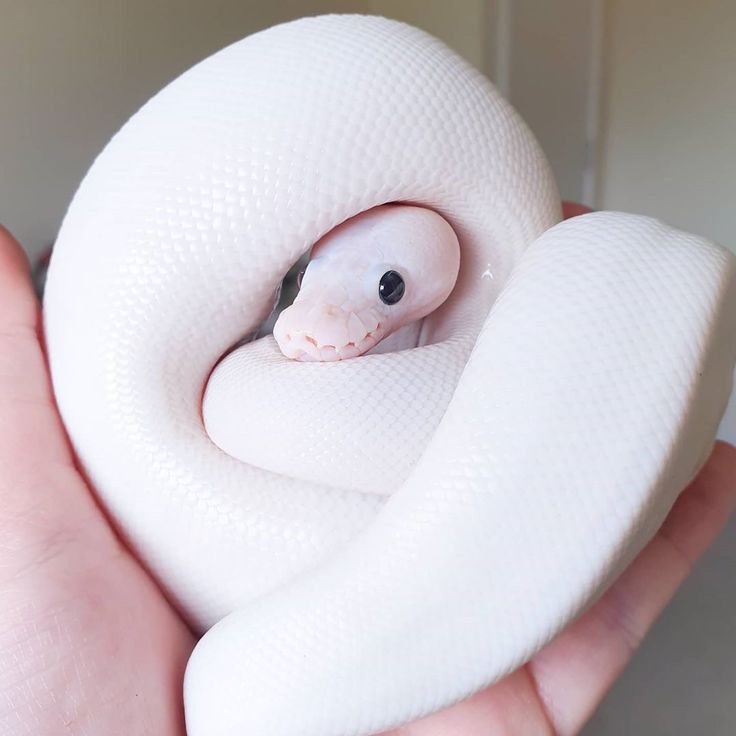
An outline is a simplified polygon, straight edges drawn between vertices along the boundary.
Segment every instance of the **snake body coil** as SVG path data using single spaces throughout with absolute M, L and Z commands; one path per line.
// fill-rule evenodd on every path
M 734 261 L 723 249 L 645 217 L 601 212 L 560 223 L 558 195 L 546 162 L 526 126 L 486 80 L 438 41 L 411 27 L 376 17 L 328 16 L 289 23 L 249 37 L 197 65 L 155 96 L 118 133 L 94 163 L 66 215 L 51 266 L 44 310 L 54 392 L 81 463 L 123 535 L 193 625 L 206 633 L 190 661 L 185 686 L 188 731 L 194 736 L 344 736 L 373 733 L 457 701 L 520 665 L 595 597 L 645 543 L 708 453 L 728 393 L 736 352 Z M 449 301 L 426 319 L 419 348 L 326 364 L 298 364 L 284 359 L 270 336 L 221 357 L 264 319 L 282 275 L 313 243 L 352 216 L 388 201 L 417 204 L 440 213 L 455 229 L 461 248 L 460 275 Z M 204 390 L 206 415 L 252 442 L 253 462 L 236 461 L 212 444 L 201 417 Z

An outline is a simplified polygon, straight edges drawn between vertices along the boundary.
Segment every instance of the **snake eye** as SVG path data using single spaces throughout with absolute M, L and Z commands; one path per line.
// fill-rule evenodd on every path
M 301 289 L 301 287 L 305 271 L 303 270 L 299 272 L 297 276 L 296 283 L 298 289 Z
M 399 302 L 405 293 L 405 283 L 402 277 L 397 271 L 389 270 L 381 278 L 379 284 L 379 295 L 382 301 L 388 305 L 393 305 Z

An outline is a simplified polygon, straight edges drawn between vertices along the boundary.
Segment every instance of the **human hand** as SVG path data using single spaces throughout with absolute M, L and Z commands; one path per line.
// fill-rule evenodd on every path
M 8 233 L 0 228 L 0 622 L 0 725 L 7 736 L 73 734 L 181 736 L 184 732 L 181 685 L 185 664 L 195 641 L 149 576 L 117 538 L 76 465 L 53 401 L 40 338 L 39 311 L 21 249 Z M 736 448 L 720 443 L 694 483 L 683 493 L 661 530 L 604 597 L 524 667 L 497 684 L 454 707 L 392 732 L 392 736 L 469 736 L 503 733 L 511 736 L 577 732 L 623 668 L 643 636 L 699 556 L 714 539 L 736 503 Z
M 8 232 L 0 227 L 0 694 L 0 731 L 8 736 L 73 734 L 182 736 L 183 732 L 182 676 L 195 639 L 145 571 L 117 539 L 76 465 L 55 406 L 42 348 L 39 308 L 32 287 L 24 254 Z

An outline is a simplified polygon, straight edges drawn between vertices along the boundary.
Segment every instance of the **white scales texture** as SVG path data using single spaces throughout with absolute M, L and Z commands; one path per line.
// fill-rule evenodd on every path
M 196 628 L 209 631 L 194 653 L 184 684 L 189 736 L 354 736 L 376 732 L 455 702 L 517 667 L 587 605 L 645 543 L 707 455 L 730 388 L 736 349 L 734 260 L 724 249 L 647 218 L 619 213 L 591 214 L 561 223 L 557 191 L 543 156 L 525 125 L 486 80 L 440 42 L 405 25 L 373 17 L 326 16 L 278 26 L 216 53 L 165 88 L 126 124 L 96 160 L 67 213 L 51 266 L 44 311 L 55 394 L 80 461 L 123 535 Z M 287 363 L 270 337 L 234 352 L 209 376 L 228 349 L 263 320 L 286 269 L 321 236 L 360 211 L 393 200 L 433 207 L 455 227 L 462 247 L 461 276 L 450 302 L 426 320 L 427 346 L 318 366 Z M 250 436 L 267 469 L 230 458 L 210 441 L 201 416 L 208 421 Z

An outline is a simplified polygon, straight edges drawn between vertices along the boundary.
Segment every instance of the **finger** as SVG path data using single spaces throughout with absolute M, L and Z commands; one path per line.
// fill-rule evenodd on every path
M 87 540 L 101 555 L 103 550 L 116 550 L 118 545 L 91 495 L 79 476 L 53 397 L 40 339 L 40 308 L 32 286 L 27 260 L 20 247 L 7 230 L 0 228 L 0 548 L 5 551 L 2 570 L 4 576 L 12 576 L 34 564 L 62 543 Z
M 584 205 L 575 202 L 563 201 L 562 203 L 563 219 L 568 219 L 580 215 L 592 212 L 592 209 Z
M 40 308 L 33 289 L 27 260 L 19 245 L 6 229 L 0 227 L 0 469 L 7 471 L 12 468 L 13 473 L 36 470 L 41 460 L 53 464 L 72 465 L 71 455 L 54 404 L 44 358 L 39 339 L 40 321 Z
M 6 329 L 13 326 L 35 328 L 38 314 L 37 303 L 32 288 L 27 288 L 30 284 L 30 269 L 28 261 L 20 246 L 7 229 L 0 225 L 0 323 Z
M 40 310 L 31 285 L 27 260 L 15 239 L 0 227 L 0 621 L 0 689 L 3 693 L 0 720 L 13 733 L 132 733 L 183 734 L 180 680 L 193 643 L 190 633 L 142 569 L 122 550 L 73 465 L 71 455 L 54 403 L 39 338 Z
M 657 535 L 599 602 L 542 651 L 528 665 L 471 698 L 443 711 L 382 736 L 483 736 L 492 733 L 517 735 L 576 734 L 590 716 L 623 668 L 656 618 L 684 579 L 697 559 L 715 539 L 736 505 L 736 448 L 718 442 L 709 461 L 693 483 L 680 497 Z
M 711 457 L 696 479 L 680 497 L 658 533 L 632 564 L 592 608 L 535 657 L 528 667 L 557 734 L 575 734 L 586 722 L 638 647 L 642 639 L 690 571 L 695 562 L 716 538 L 736 505 L 736 448 L 718 442 Z
M 492 734 L 503 734 L 509 736 L 552 736 L 554 732 L 537 693 L 534 682 L 526 668 L 522 668 L 491 687 L 484 690 L 454 706 L 402 727 L 378 736 L 488 736 Z

